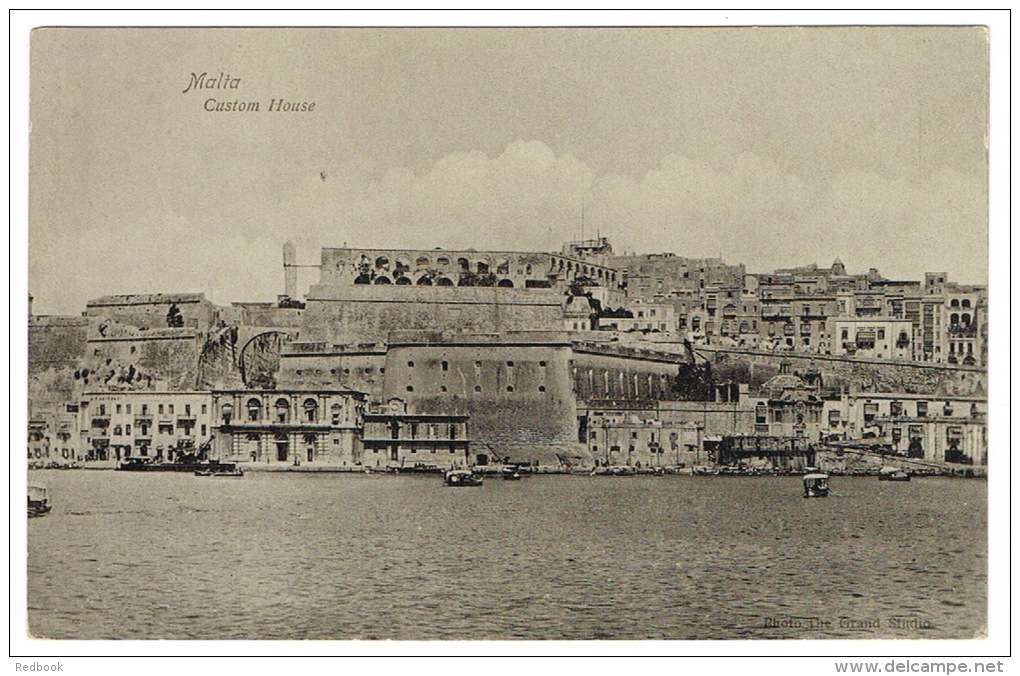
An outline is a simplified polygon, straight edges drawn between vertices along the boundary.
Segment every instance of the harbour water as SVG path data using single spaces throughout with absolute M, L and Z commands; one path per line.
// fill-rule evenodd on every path
M 634 477 L 536 476 L 512 483 L 491 478 L 478 488 L 445 488 L 439 476 L 252 473 L 240 479 L 212 479 L 183 474 L 141 474 L 104 471 L 31 471 L 31 481 L 49 485 L 53 512 L 28 522 L 28 610 L 31 635 L 59 639 L 646 639 L 973 638 L 983 633 L 987 622 L 987 482 L 929 477 L 906 483 L 885 483 L 871 477 L 834 477 L 829 499 L 803 499 L 799 477 Z

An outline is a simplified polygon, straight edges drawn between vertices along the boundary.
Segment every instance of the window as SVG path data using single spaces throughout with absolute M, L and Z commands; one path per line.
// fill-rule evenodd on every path
M 127 405 L 126 403 L 126 412 L 127 414 L 131 414 L 132 412 L 132 404 L 128 403 Z
M 305 414 L 305 421 L 311 423 L 317 422 L 318 418 L 317 411 L 318 413 L 318 404 L 315 399 L 309 398 L 303 402 L 303 407 Z
M 414 368 L 414 362 L 412 361 L 408 361 L 406 365 L 410 368 Z
M 201 412 L 202 414 L 206 414 L 207 412 L 207 406 L 206 404 L 202 404 L 201 407 Z
M 539 362 L 539 366 L 544 368 L 545 367 L 547 366 L 547 362 L 543 360 Z
M 99 415 L 105 415 L 106 413 L 106 408 L 105 404 L 100 404 L 99 407 Z
M 191 414 L 191 405 L 186 403 L 185 408 L 185 415 L 190 416 Z
M 866 423 L 872 422 L 878 413 L 878 403 L 865 403 L 863 411 L 864 413 L 864 419 Z
M 169 404 L 168 407 L 168 413 L 172 415 L 175 412 L 173 404 Z
M 158 414 L 163 414 L 164 412 L 164 406 L 163 404 L 159 404 L 158 407 Z
M 480 385 L 476 385 L 473 390 L 477 393 L 479 393 L 483 390 L 482 389 Z
M 442 361 L 441 364 L 441 368 L 444 372 L 448 371 L 449 367 L 449 365 L 447 361 Z
M 207 426 L 204 424 L 202 424 L 201 427 L 201 435 L 204 436 L 207 434 Z
M 505 388 L 508 393 L 512 393 L 514 390 L 513 386 L 509 385 Z
M 122 412 L 122 408 L 121 404 L 116 404 L 115 409 L 116 413 L 120 414 Z
M 539 386 L 538 389 L 539 392 L 544 392 L 546 391 L 546 387 L 544 386 Z
M 132 432 L 130 424 L 126 424 L 128 425 L 125 425 L 125 433 L 127 436 L 131 436 Z
M 281 423 L 288 423 L 290 411 L 288 400 L 284 398 L 280 398 L 275 402 L 276 422 Z
M 409 392 L 413 392 L 413 386 L 409 385 L 407 386 L 406 387 L 406 391 Z
M 924 401 L 917 401 L 917 417 L 927 417 L 928 413 L 928 402 Z

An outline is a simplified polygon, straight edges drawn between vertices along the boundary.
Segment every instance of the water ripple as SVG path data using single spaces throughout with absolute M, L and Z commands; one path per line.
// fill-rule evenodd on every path
M 109 472 L 46 472 L 44 477 L 57 504 L 50 516 L 29 523 L 28 612 L 33 635 L 55 638 L 386 639 L 580 639 L 971 638 L 987 625 L 986 483 L 925 478 L 890 490 L 873 479 L 841 477 L 833 482 L 834 500 L 803 501 L 795 479 L 648 477 L 596 481 L 581 477 L 533 477 L 521 482 L 487 482 L 481 489 L 449 490 L 434 478 L 262 475 L 228 485 L 184 476 L 130 476 Z M 831 622 L 828 628 L 778 626 L 816 615 Z M 839 626 L 850 621 L 879 620 L 879 626 Z M 889 618 L 903 618 L 904 629 L 890 625 Z

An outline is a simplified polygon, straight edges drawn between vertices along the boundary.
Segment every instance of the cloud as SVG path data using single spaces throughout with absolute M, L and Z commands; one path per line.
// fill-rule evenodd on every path
M 672 153 L 640 177 L 615 172 L 599 175 L 575 156 L 557 153 L 540 141 L 515 141 L 494 157 L 475 150 L 448 154 L 422 174 L 398 167 L 373 178 L 298 173 L 254 179 L 252 194 L 259 195 L 275 185 L 274 199 L 259 208 L 256 196 L 240 211 L 177 199 L 84 221 L 76 242 L 32 252 L 32 289 L 38 298 L 60 299 L 72 305 L 59 311 L 77 312 L 88 298 L 109 293 L 188 290 L 205 291 L 215 302 L 274 299 L 282 290 L 280 246 L 290 238 L 298 245 L 298 262 L 317 263 L 321 246 L 553 250 L 581 235 L 583 207 L 585 236 L 608 235 L 617 251 L 673 252 L 686 257 L 720 256 L 758 272 L 813 262 L 826 265 L 838 256 L 856 273 L 875 266 L 891 278 L 920 279 L 926 270 L 943 270 L 962 282 L 982 282 L 987 276 L 987 214 L 984 178 L 946 169 L 921 178 L 889 178 L 877 172 L 847 171 L 820 183 L 786 172 L 773 160 L 748 152 L 711 164 Z M 59 288 L 69 269 L 81 283 L 74 289 Z M 302 275 L 302 284 L 314 282 L 314 272 Z
M 875 266 L 890 276 L 918 279 L 927 269 L 947 270 L 956 280 L 979 281 L 987 277 L 987 213 L 983 178 L 946 169 L 925 177 L 891 178 L 876 172 L 853 171 L 835 174 L 823 183 L 787 172 L 769 158 L 745 152 L 712 164 L 671 153 L 641 177 L 612 173 L 599 175 L 571 154 L 558 155 L 540 141 L 517 141 L 493 158 L 477 151 L 447 155 L 422 175 L 397 169 L 364 186 L 338 210 L 348 232 L 361 234 L 345 238 L 353 246 L 549 249 L 580 236 L 583 203 L 585 236 L 608 235 L 618 250 L 645 252 L 668 251 L 692 257 L 721 255 L 729 261 L 745 263 L 752 272 L 812 262 L 827 264 L 838 256 L 859 272 Z

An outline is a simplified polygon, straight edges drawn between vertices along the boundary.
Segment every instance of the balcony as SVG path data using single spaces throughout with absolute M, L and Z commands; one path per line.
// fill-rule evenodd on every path
M 972 338 L 977 336 L 977 328 L 975 324 L 971 324 L 966 326 L 962 326 L 958 325 L 949 327 L 948 332 L 948 336 L 955 338 Z
M 458 436 L 454 438 L 444 437 L 420 438 L 402 437 L 395 439 L 385 436 L 379 437 L 367 436 L 362 438 L 363 444 L 382 445 L 395 444 L 404 446 L 413 445 L 457 445 L 469 443 L 472 440 L 466 436 Z

